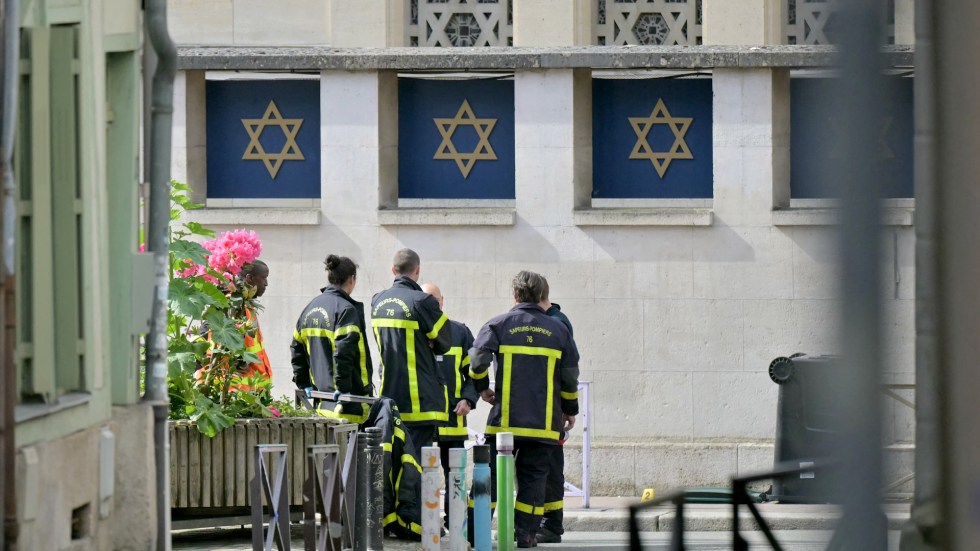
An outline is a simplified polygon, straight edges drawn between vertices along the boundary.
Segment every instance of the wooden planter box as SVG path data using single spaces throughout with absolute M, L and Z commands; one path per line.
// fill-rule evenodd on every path
M 170 437 L 170 472 L 171 506 L 174 517 L 191 516 L 213 516 L 240 513 L 252 504 L 249 498 L 249 483 L 255 474 L 254 448 L 258 444 L 288 444 L 287 465 L 290 504 L 297 507 L 303 505 L 303 484 L 307 475 L 307 446 L 317 444 L 339 444 L 342 459 L 346 454 L 348 434 L 357 429 L 356 425 L 322 417 L 305 418 L 241 419 L 211 439 L 200 433 L 192 421 L 168 421 Z

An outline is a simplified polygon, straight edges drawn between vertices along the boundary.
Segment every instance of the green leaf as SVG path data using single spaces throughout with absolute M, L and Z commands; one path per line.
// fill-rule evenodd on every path
M 239 328 L 235 320 L 226 316 L 223 312 L 212 310 L 206 314 L 204 319 L 208 323 L 211 334 L 211 340 L 230 350 L 234 355 L 240 355 L 244 350 L 244 340 L 243 329 Z
M 228 297 L 214 284 L 202 278 L 195 283 L 195 288 L 200 292 L 203 297 L 206 297 L 206 303 L 213 306 L 224 309 L 228 307 L 229 303 Z
M 178 368 L 182 371 L 192 373 L 196 372 L 199 366 L 198 358 L 197 355 L 191 352 L 181 352 L 174 354 L 168 354 L 168 364 L 172 371 L 174 367 Z
M 210 254 L 201 244 L 191 241 L 181 240 L 177 239 L 172 241 L 170 245 L 170 250 L 171 258 L 176 261 L 187 260 L 199 265 L 207 265 L 207 261 Z
M 215 231 L 209 228 L 204 227 L 204 226 L 197 222 L 187 222 L 185 225 L 186 229 L 192 234 L 204 237 L 212 237 L 215 235 Z
M 197 292 L 194 285 L 196 278 L 177 278 L 170 281 L 168 292 L 168 297 L 170 308 L 178 315 L 190 318 L 199 319 L 207 303 L 202 294 Z
M 220 406 L 204 396 L 200 396 L 194 404 L 195 410 L 190 419 L 196 423 L 199 431 L 209 437 L 213 438 L 217 433 L 234 424 L 234 419 L 222 412 Z

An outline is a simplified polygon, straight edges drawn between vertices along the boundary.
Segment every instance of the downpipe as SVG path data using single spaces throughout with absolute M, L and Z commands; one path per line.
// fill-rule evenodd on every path
M 169 407 L 167 387 L 167 342 L 166 335 L 169 256 L 168 232 L 170 217 L 170 175 L 174 80 L 176 72 L 176 49 L 167 30 L 166 0 L 146 0 L 146 26 L 148 37 L 157 58 L 157 65 L 153 76 L 150 120 L 149 167 L 149 218 L 147 232 L 148 250 L 153 254 L 155 267 L 153 308 L 150 329 L 146 346 L 146 390 L 144 402 L 152 405 L 154 412 L 154 427 L 156 478 L 157 530 L 157 551 L 170 551 L 169 441 L 166 423 Z
M 15 481 L 16 461 L 14 407 L 17 397 L 16 370 L 13 358 L 14 341 L 7 338 L 13 336 L 14 303 L 12 299 L 14 280 L 14 231 L 16 215 L 14 203 L 15 192 L 12 165 L 17 105 L 19 45 L 19 0 L 4 0 L 0 6 L 0 27 L 3 33 L 0 77 L 2 81 L 2 110 L 0 114 L 0 175 L 2 182 L 2 211 L 0 215 L 0 236 L 2 240 L 2 268 L 0 272 L 0 325 L 0 365 L 2 369 L 3 398 L 0 413 L 0 441 L 2 445 L 0 452 L 0 492 L 3 496 L 3 519 L 0 525 L 0 544 L 4 550 L 15 549 L 18 538 L 19 528 L 17 521 L 17 501 Z

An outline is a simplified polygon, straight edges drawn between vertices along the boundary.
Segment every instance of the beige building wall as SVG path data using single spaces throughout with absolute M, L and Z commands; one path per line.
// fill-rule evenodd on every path
M 834 209 L 797 205 L 789 201 L 789 79 L 785 70 L 714 70 L 714 199 L 693 207 L 661 208 L 637 201 L 638 211 L 594 208 L 591 202 L 591 86 L 588 70 L 519 71 L 515 74 L 516 198 L 513 205 L 480 210 L 442 208 L 438 202 L 397 208 L 397 104 L 395 75 L 374 71 L 321 73 L 321 201 L 316 209 L 209 208 L 192 216 L 218 229 L 249 227 L 260 233 L 271 276 L 260 320 L 272 363 L 276 392 L 292 393 L 288 348 L 297 315 L 326 282 L 321 261 L 328 253 L 351 256 L 360 266 L 354 297 L 369 305 L 373 294 L 391 285 L 391 255 L 402 246 L 415 249 L 422 257 L 421 279 L 441 286 L 449 316 L 477 331 L 485 321 L 513 305 L 508 282 L 519 269 L 537 270 L 549 278 L 552 298 L 571 319 L 582 358 L 580 379 L 591 382 L 593 493 L 634 496 L 644 488 L 725 483 L 734 474 L 766 469 L 772 465 L 778 387 L 767 376 L 769 361 L 791 353 L 828 354 L 838 353 L 837 244 Z M 882 263 L 887 380 L 898 383 L 914 382 L 914 241 L 910 203 L 889 204 Z M 761 0 L 751 10 L 729 11 L 724 1 L 705 1 L 705 43 L 732 43 L 724 22 L 750 30 L 751 44 L 769 43 L 775 33 Z M 890 473 L 910 470 L 914 413 L 895 402 L 885 402 Z M 568 448 L 568 480 L 580 480 L 580 432 L 577 427 Z M 575 35 L 574 27 L 541 34 L 539 46 L 563 43 Z M 485 419 L 485 404 L 469 416 L 477 429 Z M 522 23 L 515 22 L 515 45 L 523 41 Z M 203 120 L 200 113 L 188 112 L 186 121 Z M 527 3 L 531 11 L 548 3 Z

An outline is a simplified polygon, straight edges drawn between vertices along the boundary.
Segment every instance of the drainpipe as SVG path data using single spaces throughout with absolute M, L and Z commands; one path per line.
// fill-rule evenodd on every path
M 152 102 L 150 118 L 150 140 L 149 144 L 150 165 L 149 220 L 146 234 L 148 249 L 154 256 L 155 274 L 153 312 L 146 348 L 146 391 L 143 402 L 153 405 L 154 415 L 157 515 L 157 551 L 170 551 L 169 443 L 166 422 L 169 406 L 167 387 L 167 346 L 166 333 L 169 255 L 168 231 L 170 218 L 170 177 L 173 101 L 173 86 L 176 70 L 176 49 L 167 31 L 166 0 L 145 0 L 148 39 L 158 57 L 152 83 Z
M 939 353 L 937 329 L 937 213 L 936 185 L 937 181 L 935 91 L 936 80 L 934 7 L 932 2 L 918 1 L 915 7 L 914 99 L 915 103 L 915 240 L 916 246 L 915 267 L 916 281 L 915 292 L 916 350 L 915 379 L 916 383 L 915 416 L 916 421 L 914 462 L 915 482 L 911 519 L 903 528 L 900 548 L 904 551 L 932 551 L 940 548 L 940 535 L 945 531 L 940 496 L 940 448 L 937 375 Z
M 14 249 L 15 194 L 12 164 L 17 105 L 19 47 L 19 0 L 4 0 L 0 6 L 0 28 L 3 34 L 0 57 L 0 78 L 2 82 L 2 109 L 0 115 L 0 175 L 2 179 L 2 204 L 0 214 L 0 237 L 2 241 L 2 267 L 0 271 L 0 323 L 4 324 L 0 330 L 0 370 L 2 374 L 2 405 L 0 409 L 0 441 L 3 445 L 0 453 L 0 492 L 4 497 L 4 517 L 0 527 L 0 544 L 5 549 L 14 549 L 18 536 L 16 491 L 15 486 L 15 464 L 16 460 L 14 407 L 17 397 L 16 369 L 13 358 L 15 339 L 13 319 Z

